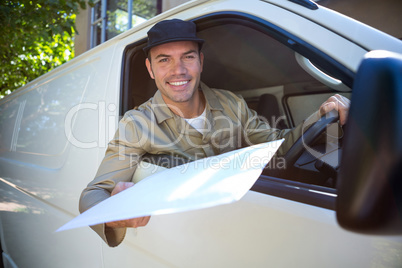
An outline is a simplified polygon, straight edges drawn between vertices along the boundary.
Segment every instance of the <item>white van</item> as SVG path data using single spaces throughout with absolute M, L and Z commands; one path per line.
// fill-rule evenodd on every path
M 402 42 L 377 30 L 306 0 L 295 1 L 277 0 L 199 0 L 189 2 L 138 26 L 91 50 L 21 88 L 0 101 L 0 236 L 4 267 L 276 267 L 402 267 L 402 223 L 401 149 L 402 123 L 401 110 Z M 199 37 L 206 40 L 203 50 L 205 57 L 202 81 L 211 87 L 227 89 L 242 95 L 251 107 L 269 119 L 274 118 L 272 123 L 279 128 L 293 127 L 300 123 L 331 95 L 338 92 L 352 99 L 350 115 L 344 136 L 331 152 L 323 151 L 312 142 L 306 147 L 300 142 L 292 149 L 286 169 L 267 168 L 250 191 L 239 201 L 232 204 L 188 212 L 154 216 L 146 227 L 129 230 L 123 243 L 115 248 L 110 248 L 88 227 L 55 233 L 56 229 L 78 215 L 78 203 L 81 192 L 93 178 L 102 159 L 108 142 L 114 134 L 119 118 L 127 111 L 151 98 L 157 89 L 145 69 L 145 56 L 142 50 L 146 43 L 146 32 L 158 21 L 172 18 L 195 21 Z M 331 154 L 331 165 L 324 157 Z M 371 50 L 386 50 L 366 55 Z M 312 154 L 314 150 L 320 152 L 319 156 Z

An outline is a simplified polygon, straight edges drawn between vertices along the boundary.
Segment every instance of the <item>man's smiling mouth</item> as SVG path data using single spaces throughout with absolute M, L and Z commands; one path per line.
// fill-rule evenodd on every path
M 183 81 L 173 82 L 167 82 L 171 85 L 176 86 L 181 86 L 186 84 L 190 81 L 188 79 L 187 81 Z

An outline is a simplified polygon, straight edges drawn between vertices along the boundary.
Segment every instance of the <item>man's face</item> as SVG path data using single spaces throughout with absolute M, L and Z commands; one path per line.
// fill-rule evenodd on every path
M 179 41 L 177 42 L 172 42 L 160 45 L 153 48 L 149 51 L 151 60 L 146 59 L 146 65 L 151 78 L 155 80 L 157 87 L 160 91 L 166 103 L 171 104 L 186 102 L 190 102 L 194 100 L 194 93 L 198 90 L 203 64 L 203 54 L 199 52 L 198 44 L 196 42 L 188 41 Z

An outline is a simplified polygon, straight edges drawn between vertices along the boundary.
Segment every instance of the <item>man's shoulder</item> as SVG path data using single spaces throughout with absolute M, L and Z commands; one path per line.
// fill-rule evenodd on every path
M 148 117 L 152 116 L 153 112 L 152 111 L 152 104 L 153 98 L 150 98 L 150 99 L 139 106 L 134 107 L 133 109 L 126 111 L 123 118 L 127 118 L 127 119 L 131 118 L 131 119 L 137 116 Z
M 206 86 L 203 89 L 203 90 L 208 92 L 220 100 L 227 101 L 233 100 L 236 101 L 240 100 L 242 97 L 238 95 L 231 91 L 224 89 L 213 88 Z
M 214 90 L 218 96 L 219 95 L 220 95 L 227 98 L 236 99 L 236 100 L 241 98 L 241 96 L 236 94 L 236 93 L 233 92 L 225 89 L 214 89 Z

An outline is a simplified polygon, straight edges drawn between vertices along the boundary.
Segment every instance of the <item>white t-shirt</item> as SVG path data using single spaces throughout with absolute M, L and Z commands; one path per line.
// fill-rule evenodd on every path
M 206 107 L 203 112 L 200 116 L 193 118 L 184 118 L 188 124 L 189 124 L 195 129 L 202 134 L 206 131 L 205 127 L 206 115 Z

